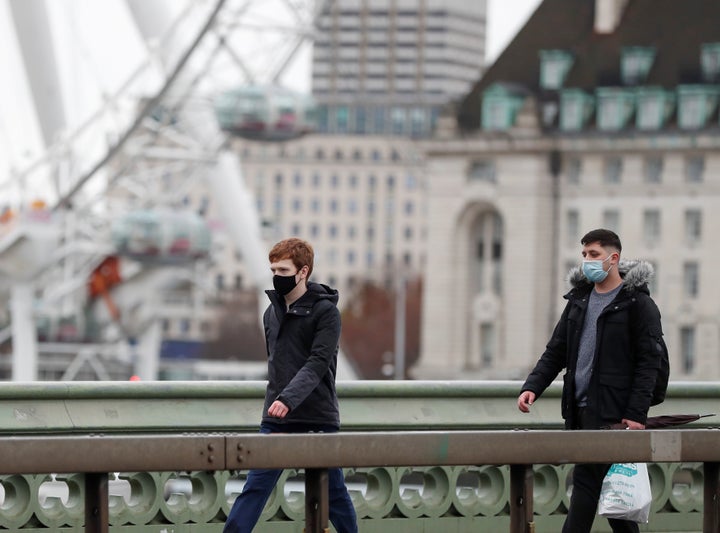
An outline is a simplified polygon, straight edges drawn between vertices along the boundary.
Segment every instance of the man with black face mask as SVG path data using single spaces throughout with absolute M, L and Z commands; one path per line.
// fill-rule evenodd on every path
M 335 386 L 338 347 L 341 327 L 337 290 L 308 280 L 313 268 L 313 250 L 310 244 L 300 239 L 290 238 L 277 243 L 269 253 L 270 268 L 273 274 L 273 290 L 266 291 L 271 303 L 265 311 L 263 319 L 268 359 L 268 381 L 260 433 L 274 433 L 338 432 L 340 425 L 338 401 Z M 251 470 L 241 493 L 237 498 L 226 521 L 224 533 L 250 533 L 259 519 L 260 515 L 280 476 L 282 470 Z M 330 520 L 338 533 L 357 533 L 356 513 L 344 482 L 342 469 L 336 468 L 329 471 Z

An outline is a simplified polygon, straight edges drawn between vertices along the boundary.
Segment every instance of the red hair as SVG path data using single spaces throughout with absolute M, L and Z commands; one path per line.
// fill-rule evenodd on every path
M 290 259 L 299 271 L 304 266 L 308 266 L 308 279 L 313 269 L 314 250 L 308 242 L 298 238 L 289 238 L 279 242 L 273 246 L 269 253 L 269 260 L 271 263 L 286 259 Z

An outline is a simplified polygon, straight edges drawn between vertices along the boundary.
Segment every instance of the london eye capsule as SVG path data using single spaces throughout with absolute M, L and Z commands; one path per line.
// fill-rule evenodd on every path
M 217 118 L 222 129 L 239 136 L 261 140 L 285 140 L 303 135 L 316 130 L 317 124 L 317 115 L 315 103 L 310 96 L 275 86 L 266 87 L 252 86 L 222 92 L 217 98 L 214 105 Z
M 129 213 L 115 222 L 112 228 L 112 239 L 118 254 L 145 262 L 170 263 L 180 263 L 204 257 L 209 253 L 211 242 L 210 232 L 204 220 L 193 213 L 187 212 L 153 211 L 148 210 Z

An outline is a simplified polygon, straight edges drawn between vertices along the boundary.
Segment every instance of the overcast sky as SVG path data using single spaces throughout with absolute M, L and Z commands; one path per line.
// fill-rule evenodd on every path
M 63 81 L 73 98 L 66 101 L 69 123 L 78 123 L 100 104 L 103 92 L 107 94 L 120 85 L 143 57 L 145 48 L 138 41 L 137 31 L 132 27 L 123 0 L 53 0 L 48 3 L 51 15 L 54 19 L 54 37 L 64 43 L 74 42 L 75 49 L 71 50 L 61 44 L 57 52 L 61 55 Z M 0 185 L 7 180 L 11 166 L 22 168 L 38 157 L 43 151 L 28 92 L 10 23 L 9 0 L 0 0 L 0 62 L 4 83 L 0 84 Z M 486 54 L 488 62 L 494 60 L 542 0 L 488 0 L 488 20 Z M 289 76 L 307 76 L 308 69 L 301 64 L 289 72 Z M 303 64 L 308 65 L 309 59 L 306 54 Z M 270 0 L 259 0 L 259 6 Z M 308 85 L 307 80 L 297 85 Z

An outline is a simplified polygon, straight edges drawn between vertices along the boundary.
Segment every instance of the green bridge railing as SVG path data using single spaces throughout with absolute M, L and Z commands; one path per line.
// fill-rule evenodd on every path
M 175 435 L 243 433 L 257 431 L 265 385 L 260 382 L 45 383 L 0 384 L 0 436 L 47 436 L 47 454 L 53 454 L 52 437 L 67 436 L 167 434 L 169 441 Z M 510 467 L 501 465 L 427 466 L 386 466 L 346 469 L 347 479 L 363 532 L 508 531 L 510 520 Z M 520 429 L 558 429 L 562 426 L 559 414 L 559 387 L 552 387 L 526 416 L 514 407 L 520 383 L 512 382 L 351 382 L 338 384 L 344 431 L 442 431 Z M 149 532 L 222 531 L 222 523 L 247 473 L 241 470 L 197 470 L 167 472 L 124 472 L 111 475 L 109 517 L 112 531 Z M 0 529 L 28 532 L 82 531 L 84 522 L 84 476 L 80 474 L 16 474 L 0 476 Z M 703 516 L 703 464 L 698 462 L 660 462 L 649 465 L 654 498 L 650 523 L 640 531 L 702 531 Z M 546 465 L 534 465 L 533 511 L 536 532 L 558 532 L 568 505 L 568 478 L 572 464 Z M 284 472 L 256 530 L 260 532 L 301 532 L 305 518 L 303 472 L 291 469 Z M 672 383 L 666 403 L 651 410 L 651 414 L 718 413 L 720 383 Z M 711 416 L 683 428 L 715 428 L 720 421 Z M 595 531 L 609 531 L 606 521 L 597 519 Z M 0 471 L 15 471 L 1 466 L 10 458 L 0 456 Z

